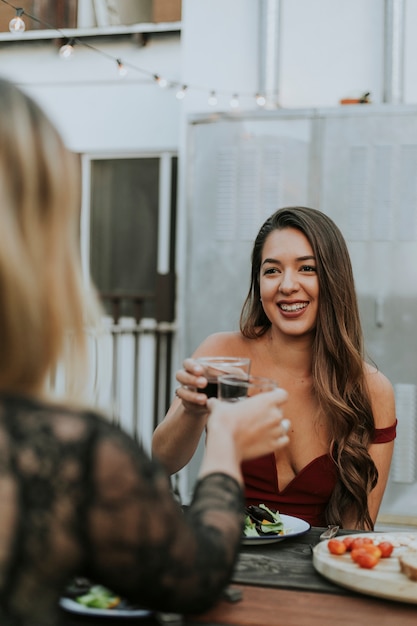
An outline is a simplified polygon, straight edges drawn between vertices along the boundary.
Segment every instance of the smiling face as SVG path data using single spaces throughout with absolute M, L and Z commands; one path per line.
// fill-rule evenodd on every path
M 264 311 L 273 327 L 285 334 L 299 336 L 311 333 L 315 330 L 319 301 L 319 285 L 317 273 L 317 261 L 314 256 L 312 247 L 304 234 L 297 229 L 289 227 L 273 230 L 266 238 L 262 252 L 262 259 L 259 278 L 260 284 L 260 294 Z

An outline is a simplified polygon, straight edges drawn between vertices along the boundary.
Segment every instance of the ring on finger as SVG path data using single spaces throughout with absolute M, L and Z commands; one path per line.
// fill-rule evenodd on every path
M 285 434 L 287 434 L 290 428 L 290 420 L 289 420 L 285 418 L 281 421 L 281 427 L 283 430 Z

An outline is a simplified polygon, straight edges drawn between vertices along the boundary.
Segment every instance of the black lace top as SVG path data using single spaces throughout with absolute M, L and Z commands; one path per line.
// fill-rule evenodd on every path
M 224 474 L 211 474 L 199 482 L 189 509 L 184 513 L 171 495 L 169 479 L 159 464 L 149 459 L 138 445 L 119 429 L 94 412 L 81 412 L 20 397 L 0 396 L 0 625 L 57 625 L 56 608 L 66 586 L 74 575 L 83 576 L 108 587 L 136 604 L 162 611 L 181 612 L 199 612 L 208 608 L 217 598 L 230 577 L 236 560 L 243 523 L 243 493 L 236 481 Z

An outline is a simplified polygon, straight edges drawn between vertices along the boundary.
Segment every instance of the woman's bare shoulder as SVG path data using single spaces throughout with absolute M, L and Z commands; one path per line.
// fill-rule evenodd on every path
M 225 331 L 211 334 L 200 344 L 194 353 L 192 357 L 207 356 L 245 356 L 249 349 L 249 340 L 244 337 L 239 331 Z
M 388 392 L 393 392 L 393 388 L 392 384 L 388 378 L 378 369 L 375 366 L 365 362 L 365 374 L 368 386 L 370 391 L 383 392 L 384 390 Z
M 365 373 L 372 404 L 376 428 L 384 428 L 393 424 L 396 418 L 395 411 L 395 399 L 393 386 L 389 379 L 379 370 L 372 365 L 366 364 L 365 369 Z

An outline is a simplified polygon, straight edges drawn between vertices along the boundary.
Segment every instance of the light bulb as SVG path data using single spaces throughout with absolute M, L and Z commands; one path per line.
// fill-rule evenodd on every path
M 128 73 L 127 70 L 123 64 L 120 59 L 117 59 L 118 71 L 120 76 L 123 77 Z
M 21 16 L 23 15 L 23 9 L 17 7 L 16 12 L 16 16 L 12 19 L 10 20 L 9 25 L 9 29 L 11 33 L 16 34 L 20 34 L 24 32 L 25 30 L 25 23 Z
M 71 43 L 67 43 L 60 48 L 59 53 L 60 57 L 65 60 L 71 59 L 74 53 L 74 48 L 72 44 Z
M 257 105 L 261 107 L 265 106 L 266 102 L 266 99 L 264 95 L 258 93 L 255 98 Z
M 211 92 L 208 99 L 208 104 L 211 106 L 215 106 L 217 103 L 218 102 L 217 97 L 215 91 L 211 91 Z
M 155 75 L 154 78 L 160 88 L 166 88 L 168 84 L 168 81 L 164 78 L 158 75 Z
M 185 98 L 187 87 L 188 86 L 184 85 L 178 90 L 176 94 L 176 98 L 179 100 L 183 100 Z
M 239 102 L 238 95 L 236 94 L 234 94 L 231 99 L 230 102 L 230 104 L 231 108 L 236 109 L 239 107 Z

